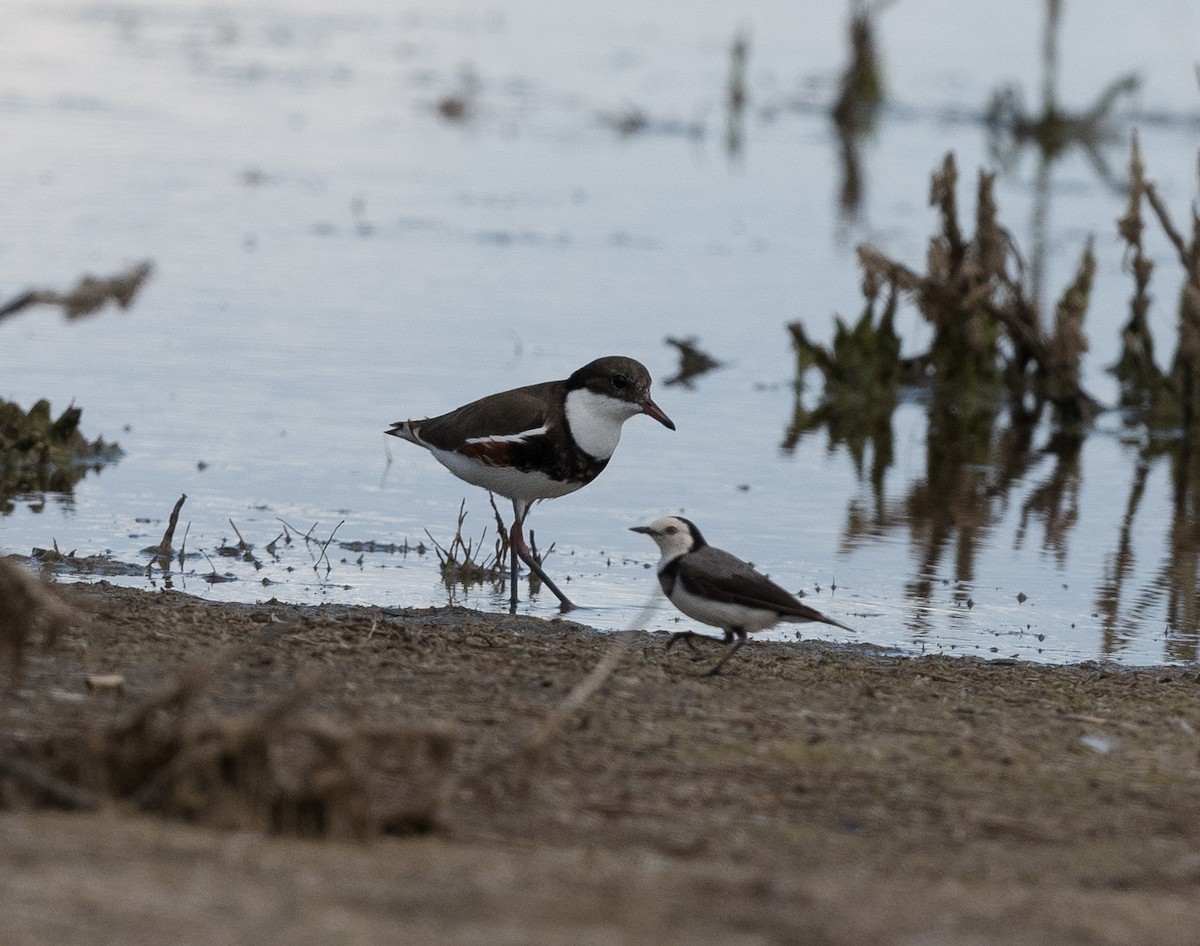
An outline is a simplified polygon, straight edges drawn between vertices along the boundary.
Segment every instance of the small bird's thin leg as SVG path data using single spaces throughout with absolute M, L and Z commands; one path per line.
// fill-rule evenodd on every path
M 743 629 L 737 628 L 733 632 L 726 630 L 726 642 L 732 641 L 733 637 L 733 633 L 737 633 L 737 640 L 733 642 L 727 651 L 712 669 L 710 669 L 704 676 L 717 676 L 725 663 L 747 642 L 746 633 Z
M 693 653 L 698 653 L 692 639 L 698 639 L 715 642 L 713 638 L 707 635 L 698 634 L 690 630 L 672 633 L 670 638 L 663 652 L 669 651 L 674 644 L 679 640 L 684 640 Z
M 574 609 L 576 607 L 547 575 L 533 556 L 523 537 L 523 525 L 528 506 L 514 499 L 514 521 L 510 531 L 510 544 L 513 554 L 512 568 L 514 577 L 510 608 L 515 613 L 517 596 L 515 576 L 516 572 L 516 555 L 520 557 L 542 582 L 560 601 L 560 610 L 564 612 Z

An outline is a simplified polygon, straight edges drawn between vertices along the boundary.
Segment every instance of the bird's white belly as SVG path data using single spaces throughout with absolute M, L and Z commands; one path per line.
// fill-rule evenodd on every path
M 670 601 L 684 614 L 696 620 L 709 625 L 722 628 L 740 627 L 749 633 L 761 631 L 773 626 L 781 620 L 779 614 L 774 611 L 730 603 L 713 601 L 690 593 L 679 582 L 675 587 Z
M 444 466 L 461 479 L 505 497 L 531 503 L 537 500 L 554 498 L 569 494 L 583 486 L 583 482 L 556 480 L 536 471 L 522 471 L 509 467 L 489 465 L 452 451 L 430 448 L 430 453 Z

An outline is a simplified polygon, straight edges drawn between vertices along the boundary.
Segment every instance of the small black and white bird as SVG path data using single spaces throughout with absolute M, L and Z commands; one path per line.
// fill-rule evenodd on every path
M 650 399 L 651 375 L 639 361 L 618 355 L 594 360 L 563 380 L 539 383 L 488 396 L 431 419 L 398 421 L 385 432 L 423 447 L 457 477 L 512 500 L 515 517 L 510 530 L 511 564 L 511 609 L 516 611 L 518 555 L 559 599 L 564 611 L 575 607 L 538 565 L 523 537 L 524 520 L 533 502 L 563 496 L 589 484 L 604 470 L 618 444 L 624 421 L 642 412 L 674 431 L 674 422 Z
M 756 570 L 753 566 L 729 553 L 709 545 L 693 522 L 680 516 L 663 516 L 646 526 L 633 527 L 631 531 L 649 535 L 663 553 L 658 566 L 659 581 L 666 596 L 684 614 L 698 621 L 724 630 L 724 643 L 733 645 L 706 675 L 716 675 L 730 658 L 745 644 L 748 634 L 768 629 L 780 622 L 821 622 L 849 631 L 853 629 L 818 612 Z M 685 639 L 691 647 L 691 638 L 713 639 L 689 630 L 672 634 L 667 650 L 679 639 Z

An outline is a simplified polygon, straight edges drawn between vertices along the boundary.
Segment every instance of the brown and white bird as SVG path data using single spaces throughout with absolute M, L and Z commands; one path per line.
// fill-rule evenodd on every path
M 702 623 L 724 629 L 724 643 L 733 645 L 706 675 L 716 675 L 724 665 L 746 642 L 747 634 L 766 630 L 781 622 L 820 622 L 850 631 L 854 630 L 808 606 L 747 563 L 729 553 L 708 544 L 694 523 L 680 516 L 663 516 L 646 526 L 634 527 L 630 530 L 648 535 L 656 542 L 662 554 L 658 567 L 659 580 L 666 597 L 684 614 Z M 691 638 L 713 639 L 689 630 L 672 634 L 667 650 L 679 639 L 685 639 L 691 647 Z
M 539 383 L 488 396 L 431 419 L 398 421 L 385 432 L 423 447 L 457 477 L 512 500 L 515 517 L 510 530 L 511 564 L 511 608 L 516 611 L 518 555 L 560 601 L 564 611 L 574 607 L 535 560 L 524 538 L 524 521 L 533 502 L 566 495 L 590 483 L 604 470 L 618 444 L 624 421 L 643 412 L 674 431 L 675 425 L 650 397 L 651 376 L 640 362 L 620 355 L 594 360 L 563 380 Z

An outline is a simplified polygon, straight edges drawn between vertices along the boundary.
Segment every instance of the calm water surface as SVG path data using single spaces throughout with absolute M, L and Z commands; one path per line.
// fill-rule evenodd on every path
M 181 492 L 189 562 L 173 586 L 216 599 L 503 607 L 503 591 L 446 591 L 433 554 L 364 551 L 356 543 L 448 542 L 465 496 L 468 535 L 494 537 L 486 495 L 458 482 L 424 453 L 381 434 L 391 420 L 440 412 L 485 393 L 564 375 L 599 354 L 626 353 L 646 362 L 677 433 L 635 417 L 608 471 L 582 493 L 536 508 L 529 522 L 589 625 L 623 628 L 655 592 L 653 545 L 626 528 L 681 509 L 708 534 L 878 645 L 1068 662 L 1104 656 L 1135 664 L 1195 659 L 1194 588 L 1171 574 L 1172 484 L 1166 459 L 1136 468 L 1146 435 L 1104 414 L 1070 470 L 1035 448 L 1022 475 L 1002 484 L 995 464 L 969 470 L 981 497 L 970 515 L 931 515 L 926 414 L 918 396 L 907 398 L 892 418 L 895 458 L 876 493 L 845 451 L 818 432 L 783 450 L 795 403 L 795 363 L 785 325 L 799 319 L 816 340 L 862 308 L 854 246 L 864 240 L 919 268 L 935 218 L 926 205 L 929 172 L 953 149 L 962 174 L 961 205 L 968 225 L 976 170 L 997 165 L 979 117 L 996 87 L 1015 82 L 1032 108 L 1040 90 L 1041 3 L 977 11 L 945 0 L 896 4 L 878 22 L 890 106 L 861 150 L 865 189 L 856 215 L 839 210 L 840 151 L 826 111 L 848 57 L 843 6 L 829 3 L 475 4 L 315 3 L 12 2 L 0 38 L 0 195 L 0 302 L 32 286 L 69 287 L 84 271 L 107 274 L 148 258 L 156 271 L 131 308 L 71 323 L 46 307 L 0 322 L 0 398 L 82 405 L 85 432 L 120 441 L 126 455 L 63 496 L 24 496 L 0 523 L 0 551 L 51 546 L 142 565 Z M 1085 109 L 1112 78 L 1136 70 L 1144 80 L 1100 155 L 1123 177 L 1131 129 L 1138 128 L 1149 172 L 1182 225 L 1196 191 L 1196 5 L 1160 0 L 1129 21 L 1125 3 L 1067 4 L 1060 49 L 1060 98 L 1066 108 Z M 1024 250 L 1040 240 L 1049 296 L 1069 279 L 1088 234 L 1095 234 L 1098 271 L 1089 319 L 1088 388 L 1105 403 L 1116 400 L 1111 364 L 1132 289 L 1113 224 L 1125 203 L 1081 150 L 1064 155 L 1040 191 L 1034 154 L 1018 155 L 998 183 L 1002 218 Z M 725 107 L 731 45 L 739 30 L 749 38 L 748 105 L 734 151 Z M 1181 272 L 1157 233 L 1154 326 L 1168 352 Z M 726 366 L 686 386 L 666 386 L 678 363 L 665 337 L 694 336 Z M 230 519 L 260 557 L 262 570 L 216 551 L 236 539 Z M 328 563 L 315 542 L 267 547 L 285 524 L 328 544 Z M 639 110 L 649 121 L 641 134 L 619 135 L 611 121 Z M 913 352 L 926 338 L 911 307 L 898 322 Z M 469 101 L 465 120 L 446 120 L 437 103 L 461 95 Z M 1143 490 L 1119 557 L 1127 498 Z M 522 608 L 549 617 L 556 602 L 544 594 Z M 163 581 L 134 574 L 113 580 L 158 588 Z M 650 626 L 677 627 L 665 605 Z

